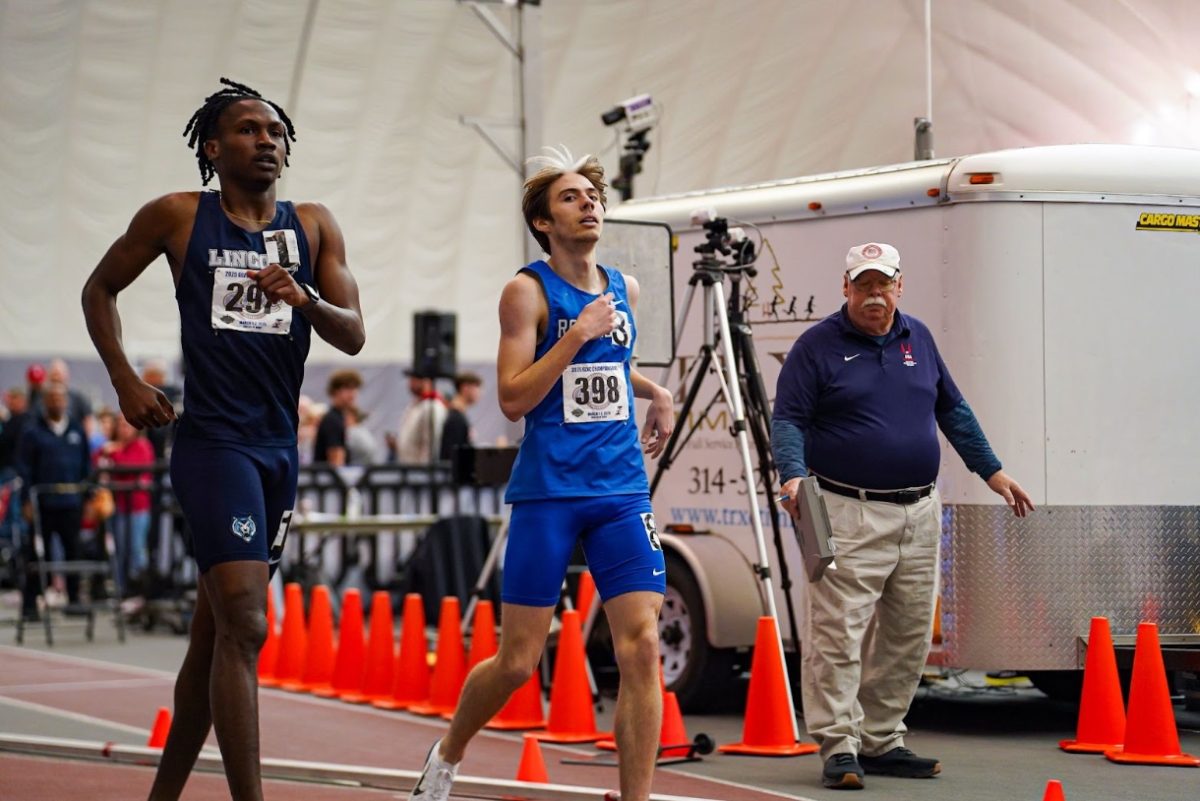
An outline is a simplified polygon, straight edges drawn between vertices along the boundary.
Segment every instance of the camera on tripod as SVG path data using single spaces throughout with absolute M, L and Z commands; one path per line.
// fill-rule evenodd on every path
M 649 93 L 626 99 L 601 115 L 602 122 L 607 126 L 621 125 L 621 129 L 625 136 L 623 151 L 619 161 L 619 173 L 612 183 L 613 187 L 618 190 L 623 201 L 633 197 L 633 177 L 642 171 L 642 161 L 651 144 L 646 139 L 649 132 L 658 122 L 658 109 Z
M 706 264 L 705 266 L 719 266 L 727 270 L 729 266 L 722 264 L 716 257 L 717 252 L 731 258 L 733 268 L 744 269 L 751 276 L 757 273 L 752 267 L 756 259 L 755 245 L 741 227 L 729 227 L 728 220 L 717 215 L 714 209 L 703 209 L 692 212 L 691 217 L 692 224 L 699 224 L 706 230 L 705 241 L 695 246 L 694 251 L 708 257 L 701 262 L 714 261 L 717 265 Z

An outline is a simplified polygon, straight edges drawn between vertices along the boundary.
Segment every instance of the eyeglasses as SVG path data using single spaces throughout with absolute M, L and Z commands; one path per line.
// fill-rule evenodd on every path
M 897 283 L 894 279 L 865 281 L 861 279 L 850 281 L 856 290 L 865 293 L 873 293 L 877 291 L 884 293 L 888 293 L 893 291 L 897 288 Z

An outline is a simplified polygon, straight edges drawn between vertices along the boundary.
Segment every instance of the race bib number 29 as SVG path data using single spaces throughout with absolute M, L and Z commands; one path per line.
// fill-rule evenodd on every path
M 583 363 L 569 365 L 563 376 L 563 406 L 565 423 L 582 423 L 627 420 L 629 416 L 629 398 L 623 363 L 612 362 L 608 363 Z
M 265 294 L 254 280 L 248 277 L 247 270 L 239 268 L 219 267 L 214 269 L 211 322 L 213 328 L 239 331 L 287 335 L 290 331 L 292 308 L 283 302 L 270 303 Z

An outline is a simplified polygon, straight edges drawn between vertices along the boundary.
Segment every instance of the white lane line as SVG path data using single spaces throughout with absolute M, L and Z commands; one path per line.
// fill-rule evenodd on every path
M 171 686 L 171 680 L 166 677 L 140 677 L 121 679 L 106 679 L 90 681 L 62 682 L 45 682 L 37 684 L 31 684 L 0 686 L 0 696 L 11 693 L 41 693 L 78 690 L 152 687 L 164 685 Z
M 79 722 L 147 737 L 150 733 L 149 729 L 133 726 L 37 703 L 9 697 L 0 696 L 0 704 L 67 719 Z
M 165 671 L 104 661 L 54 652 L 32 650 L 28 648 L 0 645 L 0 656 L 7 655 L 78 665 L 83 665 L 97 669 L 104 669 L 119 673 L 123 672 L 139 675 L 174 678 L 176 673 L 172 671 Z

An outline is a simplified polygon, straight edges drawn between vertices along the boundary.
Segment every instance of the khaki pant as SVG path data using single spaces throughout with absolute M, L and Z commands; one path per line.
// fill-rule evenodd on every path
M 941 503 L 937 492 L 911 505 L 864 501 L 824 492 L 834 535 L 836 569 L 828 569 L 817 583 L 804 582 L 805 628 L 802 634 L 802 704 L 807 731 L 820 747 L 823 760 L 838 752 L 877 756 L 903 744 L 904 718 L 913 699 L 930 646 L 941 526 Z

